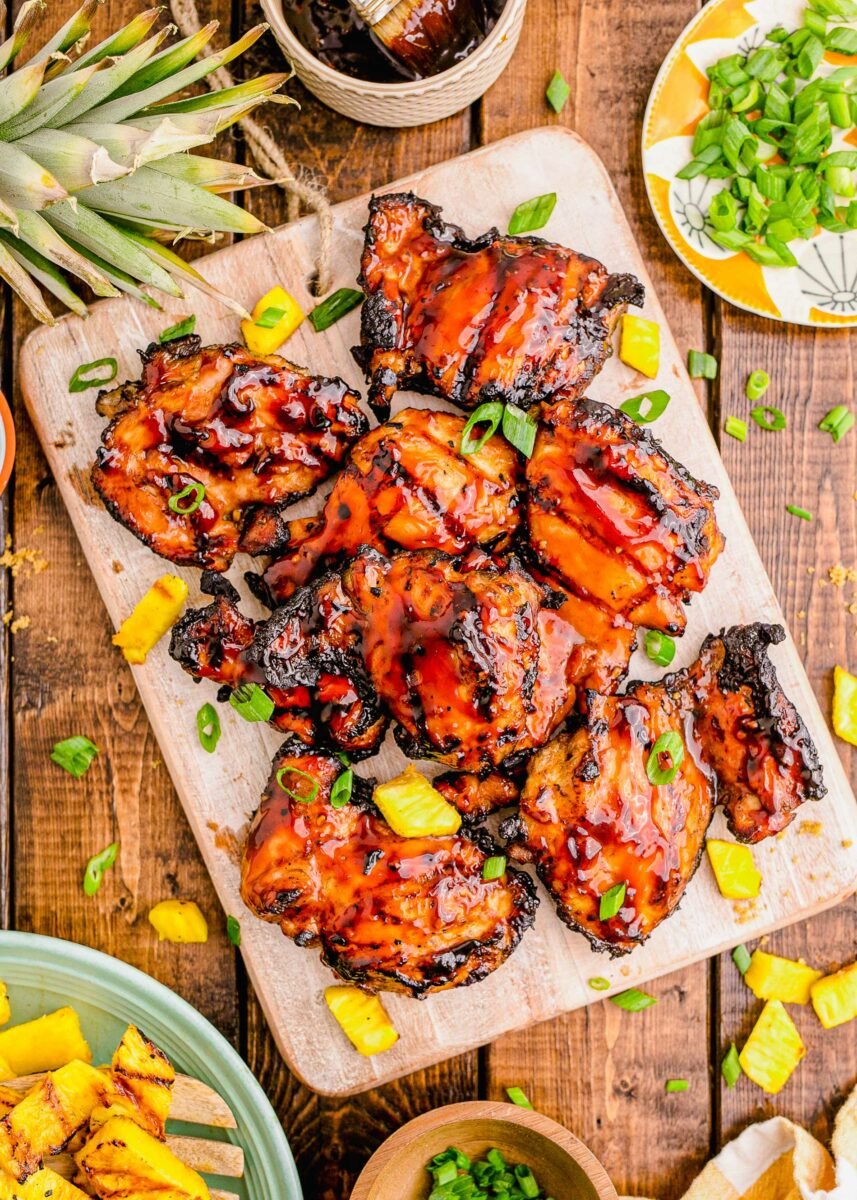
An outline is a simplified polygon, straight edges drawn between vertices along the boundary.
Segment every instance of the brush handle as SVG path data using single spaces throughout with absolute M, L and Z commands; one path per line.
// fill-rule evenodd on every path
M 351 6 L 357 13 L 361 20 L 371 28 L 379 23 L 395 9 L 402 0 L 349 0 Z

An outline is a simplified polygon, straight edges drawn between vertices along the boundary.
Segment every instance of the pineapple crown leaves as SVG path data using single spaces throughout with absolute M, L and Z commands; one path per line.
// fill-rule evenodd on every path
M 179 297 L 185 284 L 201 288 L 244 316 L 241 305 L 219 293 L 163 243 L 186 237 L 214 238 L 221 233 L 255 234 L 266 227 L 252 215 L 219 194 L 268 182 L 246 166 L 191 154 L 264 101 L 291 103 L 277 92 L 289 75 L 274 73 L 184 99 L 178 94 L 238 57 L 267 30 L 259 24 L 225 49 L 211 53 L 207 48 L 219 25 L 216 21 L 175 42 L 173 25 L 152 32 L 163 8 L 148 8 L 106 39 L 88 47 L 91 22 L 103 0 L 89 0 L 18 70 L 10 67 L 30 39 L 46 7 L 44 0 L 25 0 L 10 37 L 0 45 L 0 71 L 11 68 L 0 80 L 0 275 L 43 323 L 55 323 L 40 287 L 82 316 L 87 309 L 62 272 L 84 281 L 99 297 L 127 293 L 157 305 L 144 287 Z

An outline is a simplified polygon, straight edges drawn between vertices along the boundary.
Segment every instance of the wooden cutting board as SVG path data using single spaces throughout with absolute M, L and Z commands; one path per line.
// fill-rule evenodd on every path
M 133 673 L 164 756 L 226 911 L 241 918 L 243 956 L 279 1046 L 290 1067 L 314 1090 L 339 1095 L 357 1092 L 494 1039 L 502 1034 L 603 998 L 586 984 L 590 976 L 606 976 L 614 992 L 639 984 L 833 905 L 857 887 L 857 805 L 791 638 L 772 651 L 781 682 L 804 716 L 820 751 L 829 794 L 822 802 L 804 807 L 788 831 L 754 850 L 764 881 L 759 901 L 735 905 L 720 897 L 706 861 L 690 884 L 680 911 L 660 927 L 646 945 L 618 962 L 593 954 L 584 938 L 562 925 L 544 896 L 536 923 L 506 965 L 478 986 L 433 996 L 422 1002 L 394 995 L 384 1001 L 402 1037 L 392 1050 L 368 1060 L 353 1051 L 323 1004 L 322 988 L 335 980 L 312 950 L 301 950 L 272 927 L 249 917 L 239 897 L 239 874 L 230 848 L 256 806 L 279 738 L 275 731 L 246 723 L 228 706 L 221 709 L 223 734 L 214 756 L 198 744 L 194 714 L 215 692 L 212 684 L 195 685 L 168 657 L 166 638 Z M 592 396 L 614 404 L 655 386 L 668 390 L 673 400 L 654 432 L 691 471 L 721 488 L 718 516 L 728 543 L 703 597 L 695 597 L 674 666 L 692 661 L 706 632 L 734 623 L 783 619 L 712 438 L 659 304 L 609 178 L 595 154 L 574 134 L 552 127 L 521 134 L 391 185 L 388 191 L 409 188 L 444 207 L 446 217 L 475 235 L 495 224 L 503 229 L 517 203 L 550 190 L 560 197 L 544 236 L 600 258 L 612 272 L 632 271 L 647 284 L 646 315 L 662 324 L 661 372 L 657 381 L 646 381 L 613 357 L 591 388 Z M 112 520 L 91 491 L 87 473 L 104 424 L 94 411 L 96 392 L 69 395 L 67 384 L 77 365 L 113 354 L 119 361 L 119 380 L 139 377 L 138 349 L 146 346 L 163 328 L 193 311 L 204 342 L 228 342 L 240 336 L 235 317 L 197 293 L 160 314 L 126 298 L 98 303 L 87 320 L 70 317 L 29 337 L 19 364 L 26 402 L 114 626 L 118 625 L 153 581 L 169 567 Z M 203 260 L 206 276 L 249 306 L 274 283 L 283 284 L 307 309 L 313 304 L 308 288 L 318 241 L 315 221 L 307 219 L 223 250 Z M 286 347 L 289 357 L 319 373 L 339 374 L 361 392 L 364 383 L 349 351 L 359 338 L 356 311 L 320 335 L 306 321 Z M 333 256 L 337 286 L 354 285 L 367 209 L 365 195 L 336 207 Z M 387 779 L 405 763 L 389 739 L 381 755 L 358 769 Z M 203 603 L 197 572 L 186 570 L 191 604 Z M 630 677 L 659 674 L 638 651 Z M 402 394 L 396 405 L 442 406 L 440 401 Z M 237 561 L 230 574 L 245 597 L 243 574 L 250 561 Z M 317 510 L 319 497 L 292 509 L 295 514 Z M 718 814 L 710 832 L 722 835 L 726 826 Z

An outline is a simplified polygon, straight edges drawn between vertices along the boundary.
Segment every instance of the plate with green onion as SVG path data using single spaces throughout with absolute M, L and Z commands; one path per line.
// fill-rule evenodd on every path
M 756 314 L 796 324 L 829 328 L 857 326 L 857 0 L 712 0 L 686 28 L 666 58 L 655 82 L 644 117 L 642 159 L 648 196 L 661 230 L 685 265 L 721 298 Z

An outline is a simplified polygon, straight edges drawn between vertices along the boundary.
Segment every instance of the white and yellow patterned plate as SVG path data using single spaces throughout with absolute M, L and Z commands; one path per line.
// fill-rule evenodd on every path
M 759 45 L 769 30 L 780 24 L 792 30 L 801 27 L 806 0 L 712 0 L 686 28 L 667 57 L 655 81 L 644 116 L 642 153 L 644 174 L 649 199 L 662 232 L 685 265 L 720 297 L 745 310 L 781 321 L 824 328 L 844 328 L 857 325 L 857 231 L 841 234 L 821 230 L 809 240 L 789 243 L 799 262 L 794 268 L 765 268 L 745 256 L 717 246 L 706 234 L 704 216 L 711 195 L 725 183 L 700 176 L 691 180 L 676 179 L 677 172 L 690 160 L 693 129 L 708 109 L 706 69 L 721 57 Z M 829 53 L 819 70 L 831 70 L 840 65 L 854 65 L 855 58 Z M 836 132 L 832 149 L 848 149 L 857 144 L 853 133 Z

